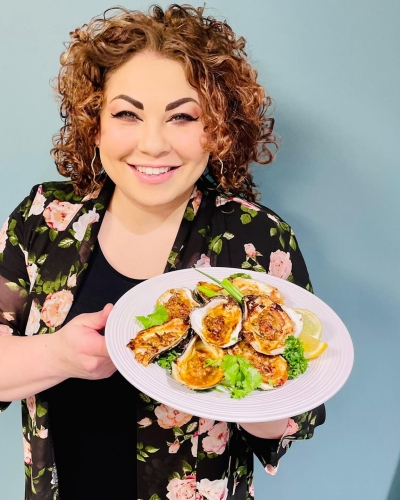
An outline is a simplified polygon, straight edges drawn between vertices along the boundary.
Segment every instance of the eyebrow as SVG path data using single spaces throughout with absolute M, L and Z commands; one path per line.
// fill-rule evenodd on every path
M 188 102 L 194 102 L 199 105 L 199 104 L 195 99 L 188 97 L 184 98 L 182 98 L 177 100 L 170 103 L 166 106 L 165 111 L 170 111 Z M 119 95 L 113 98 L 111 102 L 117 99 L 121 99 L 125 100 L 131 104 L 138 109 L 143 110 L 144 110 L 144 106 L 141 102 L 136 100 L 129 96 L 122 94 Z

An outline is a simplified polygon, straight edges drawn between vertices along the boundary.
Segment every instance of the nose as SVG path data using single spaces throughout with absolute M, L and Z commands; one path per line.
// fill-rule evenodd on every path
M 138 140 L 137 148 L 139 152 L 155 158 L 158 157 L 163 156 L 171 151 L 171 146 L 162 126 L 151 121 L 147 121 L 142 124 Z

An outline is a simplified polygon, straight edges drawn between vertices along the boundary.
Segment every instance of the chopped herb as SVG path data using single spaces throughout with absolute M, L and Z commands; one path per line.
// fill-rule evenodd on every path
M 156 305 L 155 312 L 145 316 L 136 316 L 136 319 L 142 323 L 145 329 L 165 323 L 169 318 L 169 314 L 165 306 L 161 305 Z
M 248 279 L 252 279 L 252 278 L 249 274 L 243 273 L 235 273 L 237 274 L 233 274 L 228 277 L 230 278 L 234 278 L 238 277 Z
M 229 355 L 225 355 L 222 361 L 220 360 L 206 360 L 205 366 L 220 366 L 224 372 L 225 377 L 220 386 L 227 387 L 231 394 L 231 397 L 237 399 L 242 398 L 261 386 L 262 380 L 261 374 L 251 365 L 249 361 L 239 356 Z
M 157 364 L 163 368 L 171 372 L 172 367 L 172 363 L 176 360 L 175 359 L 179 357 L 181 353 L 177 351 L 174 349 L 171 350 L 166 352 L 160 355 L 160 356 L 157 360 Z
M 297 338 L 293 336 L 289 336 L 285 342 L 285 347 L 284 351 L 282 355 L 286 360 L 289 366 L 288 373 L 289 379 L 293 379 L 304 373 L 307 369 L 308 365 L 308 360 L 304 356 L 304 350 L 302 342 Z
M 201 292 L 208 297 L 213 297 L 219 295 L 219 293 L 212 290 L 204 286 L 197 286 L 197 290 L 200 292 Z

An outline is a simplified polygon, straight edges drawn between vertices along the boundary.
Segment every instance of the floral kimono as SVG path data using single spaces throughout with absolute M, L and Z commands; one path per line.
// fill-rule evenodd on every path
M 62 327 L 90 260 L 102 220 L 114 188 L 112 180 L 106 179 L 101 190 L 83 198 L 76 195 L 71 182 L 49 182 L 33 188 L 30 194 L 16 209 L 0 229 L 0 335 L 33 335 L 50 334 Z M 313 437 L 314 427 L 324 422 L 325 411 L 323 406 L 292 418 L 281 440 L 260 439 L 249 434 L 236 424 L 205 419 L 180 412 L 139 393 L 137 404 L 137 470 L 138 484 L 137 499 L 144 500 L 250 500 L 254 498 L 253 475 L 253 452 L 257 456 L 268 473 L 275 475 L 280 459 L 293 441 Z M 219 192 L 205 179 L 201 177 L 195 187 L 188 204 L 164 272 L 191 267 L 224 266 L 252 270 L 282 278 L 312 291 L 306 267 L 291 228 L 274 213 L 262 206 Z M 23 437 L 26 484 L 25 500 L 54 500 L 59 498 L 56 466 L 49 428 L 49 405 L 43 392 L 22 401 Z M 77 418 L 76 409 L 71 401 L 71 420 Z M 0 412 L 5 410 L 10 403 L 0 403 Z

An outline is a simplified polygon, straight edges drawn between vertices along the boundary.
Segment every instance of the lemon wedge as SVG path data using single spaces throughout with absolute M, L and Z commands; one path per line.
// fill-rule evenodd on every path
M 313 336 L 303 332 L 299 335 L 299 340 L 303 343 L 304 351 L 304 357 L 307 359 L 312 359 L 317 357 L 325 351 L 328 346 L 327 342 L 321 341 Z
M 312 312 L 308 310 L 304 309 L 293 309 L 303 317 L 303 323 L 302 334 L 306 334 L 315 338 L 319 340 L 321 339 L 322 331 L 322 324 L 319 318 Z

